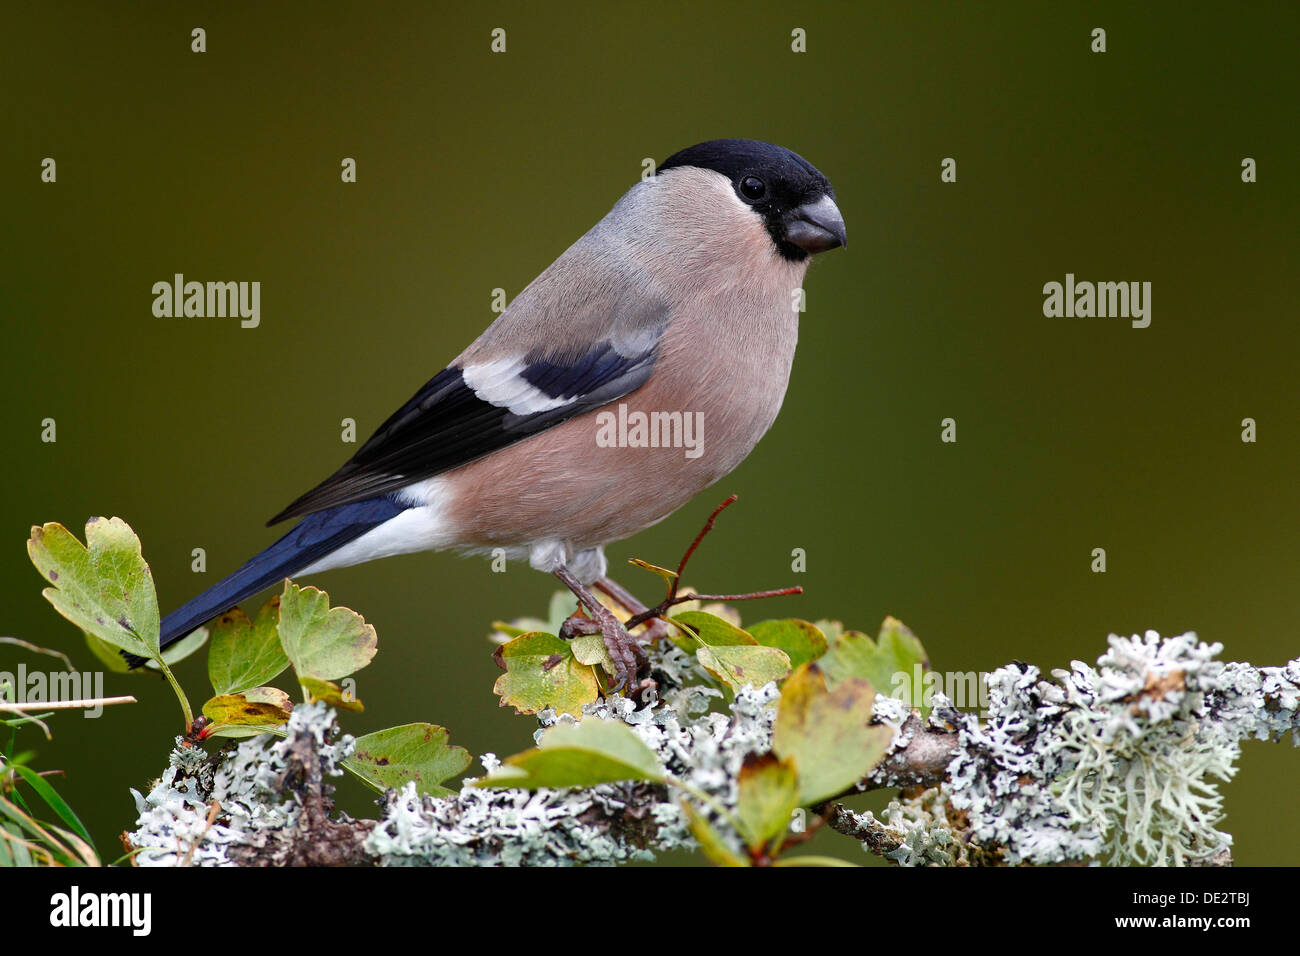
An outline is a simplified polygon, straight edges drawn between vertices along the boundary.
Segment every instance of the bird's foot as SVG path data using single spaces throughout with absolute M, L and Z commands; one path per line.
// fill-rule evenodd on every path
M 647 652 L 638 640 L 629 633 L 615 615 L 584 586 L 565 569 L 561 568 L 553 572 L 575 594 L 588 616 L 576 614 L 567 619 L 561 629 L 561 636 L 568 638 L 579 635 L 600 633 L 614 669 L 615 682 L 609 687 L 609 693 L 621 691 L 629 698 L 644 702 L 643 694 L 656 685 L 649 675 L 649 660 Z
M 622 690 L 627 697 L 637 698 L 645 690 L 655 686 L 655 682 L 648 676 L 649 662 L 647 653 L 641 643 L 626 630 L 616 616 L 601 605 L 594 618 L 576 612 L 563 623 L 560 636 L 566 639 L 581 636 L 600 634 L 614 669 L 615 682 L 608 688 L 611 693 Z
M 605 608 L 602 614 L 598 615 L 602 637 L 607 651 L 615 667 L 615 684 L 611 686 L 611 691 L 623 690 L 625 696 L 639 700 L 642 691 L 655 685 L 649 674 L 649 660 L 647 652 L 636 638 L 630 635 L 614 615 Z

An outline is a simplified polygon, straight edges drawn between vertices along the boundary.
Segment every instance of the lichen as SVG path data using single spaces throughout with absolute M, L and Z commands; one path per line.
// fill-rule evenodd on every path
M 606 784 L 584 789 L 542 789 L 535 792 L 479 788 L 471 778 L 452 798 L 420 797 L 410 785 L 389 797 L 383 818 L 367 839 L 367 848 L 385 865 L 609 865 L 653 858 L 655 852 L 694 847 L 680 804 L 668 788 L 643 784 Z M 730 715 L 716 712 L 683 716 L 670 704 L 636 710 L 633 702 L 619 695 L 584 706 L 581 720 L 618 720 L 628 724 L 657 755 L 670 773 L 732 808 L 735 802 L 735 781 L 746 755 L 768 749 L 777 690 L 773 683 L 760 688 L 744 687 L 729 705 Z M 538 736 L 548 727 L 576 722 L 574 716 L 540 712 Z M 490 753 L 483 758 L 484 771 L 491 772 L 500 763 Z M 714 810 L 700 806 L 706 816 Z
M 337 733 L 334 710 L 321 703 L 294 708 L 283 740 L 266 733 L 242 742 L 231 752 L 214 757 L 178 736 L 167 770 L 146 797 L 132 789 L 139 815 L 129 841 L 141 851 L 134 857 L 138 866 L 175 866 L 184 863 L 201 866 L 236 866 L 228 852 L 231 847 L 257 845 L 259 831 L 279 831 L 296 824 L 300 807 L 278 786 L 286 768 L 289 748 L 296 739 L 307 735 L 320 757 L 324 776 L 339 776 L 343 771 L 338 765 L 353 752 L 354 738 Z M 215 802 L 219 808 L 210 825 L 209 815 Z
M 1300 663 L 1294 661 L 1282 668 L 1260 668 L 1217 661 L 1222 645 L 1201 643 L 1193 633 L 1165 639 L 1150 630 L 1144 636 L 1109 637 L 1109 648 L 1094 667 L 1075 661 L 1069 671 L 1053 671 L 1054 681 L 1039 680 L 1039 670 L 1026 664 L 1004 667 L 989 675 L 990 715 L 984 723 L 953 710 L 942 715 L 958 727 L 958 747 L 945 786 L 953 806 L 968 813 L 972 840 L 1006 846 L 1006 862 L 1039 864 L 1098 859 L 1117 865 L 1174 865 L 1206 861 L 1230 847 L 1231 836 L 1216 829 L 1224 814 L 1218 784 L 1232 777 L 1243 738 L 1277 739 L 1300 728 L 1296 707 Z
M 838 807 L 840 829 L 861 838 L 864 848 L 905 866 L 1085 862 L 1152 865 L 1202 863 L 1222 858 L 1232 838 L 1217 829 L 1224 815 L 1220 784 L 1233 776 L 1243 739 L 1300 741 L 1300 659 L 1265 669 L 1217 660 L 1222 648 L 1189 634 L 1166 638 L 1149 631 L 1144 636 L 1112 637 L 1095 666 L 1077 662 L 1046 679 L 1027 663 L 1003 667 L 989 674 L 986 717 L 957 711 L 942 694 L 935 694 L 925 720 L 891 697 L 877 696 L 874 719 L 895 730 L 890 755 L 861 786 L 906 788 L 879 817 Z M 695 847 L 680 801 L 687 798 L 736 851 L 740 840 L 721 817 L 736 807 L 738 775 L 747 755 L 768 752 L 779 691 L 775 684 L 744 688 L 721 707 L 722 692 L 700 685 L 693 660 L 664 640 L 653 657 L 663 694 L 648 707 L 616 695 L 585 706 L 580 717 L 542 711 L 537 732 L 576 721 L 615 720 L 629 725 L 684 787 L 621 782 L 580 789 L 529 791 L 479 787 L 470 778 L 450 797 L 421 796 L 412 783 L 387 794 L 382 818 L 356 836 L 357 851 L 370 862 L 391 866 L 464 865 L 611 865 L 652 859 L 659 852 Z M 338 776 L 354 741 L 338 734 L 331 709 L 317 704 L 295 707 L 283 740 L 265 734 L 213 755 L 179 739 L 163 776 L 144 797 L 135 794 L 140 817 L 131 836 L 139 865 L 236 865 L 275 835 L 294 834 L 304 810 L 285 782 L 294 743 L 310 742 L 324 777 Z M 929 756 L 925 770 L 906 781 L 908 753 Z M 488 774 L 501 763 L 492 753 L 480 758 Z M 708 802 L 682 796 L 684 791 L 707 794 Z

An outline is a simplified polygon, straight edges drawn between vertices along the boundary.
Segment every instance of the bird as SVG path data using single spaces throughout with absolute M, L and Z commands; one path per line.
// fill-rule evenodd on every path
M 803 281 L 813 255 L 847 244 L 846 227 L 830 182 L 815 166 L 788 148 L 754 139 L 717 139 L 681 149 L 638 180 L 597 223 L 529 284 L 473 343 L 417 391 L 337 471 L 275 515 L 267 526 L 295 517 L 303 520 L 240 568 L 163 618 L 160 639 L 163 649 L 273 584 L 384 557 L 432 549 L 507 556 L 557 577 L 586 608 L 615 665 L 613 690 L 632 687 L 647 665 L 645 652 L 589 588 L 608 571 L 604 548 L 662 520 L 739 465 L 773 424 L 786 393 L 796 346 Z M 695 425 L 694 448 L 683 448 L 682 431 Z

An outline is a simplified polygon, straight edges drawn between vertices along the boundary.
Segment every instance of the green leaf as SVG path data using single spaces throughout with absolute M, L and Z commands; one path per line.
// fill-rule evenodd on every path
M 786 677 L 791 671 L 790 659 L 782 649 L 771 647 L 736 645 L 703 646 L 696 651 L 697 660 L 712 676 L 723 683 L 734 693 L 746 685 L 760 687 L 770 681 L 778 681 Z
M 799 791 L 798 773 L 792 760 L 783 761 L 770 754 L 748 756 L 738 775 L 738 798 L 736 814 L 742 836 L 752 852 L 759 852 L 788 831 L 792 815 L 799 804 Z
M 155 660 L 149 660 L 143 667 L 132 669 L 117 648 L 89 633 L 83 633 L 84 638 L 88 647 L 102 665 L 112 673 L 129 674 L 159 673 L 160 668 Z M 190 656 L 202 647 L 207 641 L 209 633 L 207 627 L 200 627 L 186 637 L 167 648 L 162 650 L 162 660 L 170 666 Z
M 495 634 L 503 635 L 507 638 L 512 638 L 536 631 L 558 635 L 564 622 L 575 610 L 577 606 L 576 598 L 568 591 L 555 591 L 550 600 L 546 619 L 527 617 L 519 618 L 509 622 L 495 621 L 493 625 L 495 631 L 494 638 L 498 643 L 503 643 Z
M 84 639 L 88 647 L 100 663 L 109 671 L 113 673 L 130 674 L 139 674 L 146 673 L 145 668 L 131 669 L 127 661 L 116 647 L 87 632 L 83 632 Z
M 281 595 L 274 595 L 260 608 L 251 621 L 240 607 L 231 609 L 211 623 L 211 645 L 208 657 L 208 673 L 215 695 L 232 694 L 269 683 L 290 665 L 281 643 L 279 628 Z
M 580 715 L 582 706 L 597 699 L 599 686 L 593 669 L 575 659 L 570 643 L 548 633 L 530 632 L 512 640 L 497 649 L 495 656 L 506 672 L 496 680 L 493 690 L 501 699 L 501 706 L 512 705 L 519 714 L 532 714 L 551 706 L 558 712 Z
M 159 613 L 151 571 L 142 556 L 140 541 L 123 519 L 97 517 L 86 522 L 86 547 L 61 525 L 54 522 L 32 528 L 28 546 L 29 557 L 43 577 L 53 584 L 42 592 L 58 612 L 82 630 L 111 645 L 142 657 L 159 659 Z
M 28 767 L 18 764 L 11 764 L 12 769 L 20 775 L 58 816 L 66 824 L 88 844 L 93 848 L 94 843 L 86 828 L 75 813 L 49 782 Z
M 286 580 L 281 599 L 278 632 L 284 651 L 299 678 L 306 677 L 335 680 L 345 677 L 366 666 L 376 654 L 377 640 L 374 628 L 366 623 L 362 616 L 345 607 L 330 608 L 328 594 L 313 587 L 300 587 Z
M 454 792 L 442 786 L 443 782 L 464 772 L 471 760 L 469 752 L 462 747 L 449 745 L 447 729 L 428 723 L 413 723 L 386 729 L 357 738 L 355 753 L 344 762 L 344 766 L 379 791 L 400 787 L 412 780 L 420 792 L 432 796 L 447 796 Z
M 365 708 L 360 700 L 337 684 L 332 682 L 310 677 L 305 677 L 300 680 L 301 685 L 314 701 L 321 701 L 333 707 L 352 712 L 363 712 Z
M 779 648 L 785 651 L 793 667 L 818 659 L 826 653 L 828 646 L 826 637 L 816 625 L 800 619 L 785 619 L 760 622 L 749 627 L 748 631 L 760 645 Z
M 724 646 L 757 645 L 758 643 L 753 636 L 725 619 L 703 611 L 687 611 L 673 616 L 670 620 L 686 625 L 701 643 L 712 646 Z
M 701 850 L 708 859 L 716 865 L 728 867 L 746 867 L 750 865 L 749 861 L 735 853 L 701 813 L 685 800 L 681 804 L 692 833 L 700 845 Z
M 291 698 L 284 691 L 274 687 L 258 687 L 236 694 L 217 695 L 207 701 L 202 708 L 203 714 L 215 724 L 257 726 L 277 726 L 286 722 L 289 718 L 293 705 Z
M 583 635 L 575 637 L 569 641 L 572 653 L 577 662 L 584 665 L 599 665 L 609 674 L 615 674 L 616 670 L 604 641 L 603 635 L 598 633 L 591 635 Z
M 807 663 L 796 670 L 783 686 L 772 734 L 772 749 L 782 760 L 793 760 L 798 772 L 801 804 L 813 804 L 844 792 L 864 777 L 884 756 L 892 739 L 892 730 L 886 726 L 868 726 L 873 714 L 874 691 L 868 682 L 858 677 L 847 677 L 830 691 L 818 663 Z
M 831 687 L 851 676 L 869 681 L 878 693 L 899 698 L 924 711 L 929 709 L 929 689 L 922 676 L 930 668 L 927 655 L 920 641 L 898 620 L 887 616 L 876 641 L 858 631 L 845 631 L 835 636 L 827 653 L 819 661 Z
M 824 619 L 820 619 L 813 623 L 821 631 L 828 641 L 828 645 L 833 646 L 840 636 L 844 631 L 844 627 L 842 622 L 837 620 Z
M 548 606 L 548 615 L 546 632 L 554 635 L 558 635 L 564 623 L 578 608 L 577 600 L 571 592 L 561 590 L 553 593 Z
M 663 783 L 667 774 L 653 751 L 626 725 L 620 722 L 589 717 L 576 725 L 557 725 L 544 732 L 538 747 L 510 757 L 489 777 L 479 782 L 478 786 L 521 788 L 525 789 L 581 787 L 626 780 Z
M 202 626 L 192 632 L 162 651 L 162 659 L 168 666 L 173 665 L 187 658 L 196 652 L 207 643 L 209 636 L 209 631 L 206 626 Z M 144 666 L 157 670 L 156 662 L 150 661 Z

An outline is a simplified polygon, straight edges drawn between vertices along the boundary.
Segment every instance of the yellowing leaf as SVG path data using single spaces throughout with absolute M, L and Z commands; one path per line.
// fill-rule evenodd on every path
M 354 712 L 363 712 L 365 708 L 361 701 L 335 683 L 317 678 L 308 677 L 300 679 L 300 683 L 310 696 L 313 701 L 321 701 L 336 708 Z
M 792 760 L 783 761 L 770 754 L 753 755 L 744 762 L 738 777 L 738 799 L 736 813 L 742 836 L 752 852 L 758 852 L 788 831 L 793 813 L 799 804 L 799 789 L 798 774 Z
M 798 772 L 801 804 L 813 804 L 844 792 L 864 777 L 884 756 L 892 739 L 892 730 L 886 726 L 870 726 L 875 694 L 869 682 L 857 677 L 847 677 L 832 691 L 827 689 L 825 678 L 816 662 L 801 665 L 784 683 L 773 728 L 772 749 L 782 760 L 792 760 Z
M 578 663 L 586 665 L 601 665 L 608 674 L 615 674 L 615 667 L 610 657 L 602 635 L 598 634 L 577 636 L 569 641 L 572 654 Z
M 676 580 L 678 576 L 676 571 L 660 567 L 649 563 L 637 558 L 629 559 L 629 563 L 655 574 L 663 579 L 667 585 L 671 588 L 672 583 Z
M 202 713 L 215 724 L 228 725 L 276 726 L 288 721 L 293 705 L 291 698 L 283 691 L 274 687 L 257 687 L 238 694 L 216 695 L 203 705 Z
M 509 704 L 522 714 L 531 714 L 552 706 L 557 712 L 580 715 L 582 706 L 597 699 L 599 688 L 593 668 L 577 662 L 569 643 L 553 635 L 541 632 L 530 632 L 501 645 L 495 654 L 506 672 L 496 680 L 493 690 L 500 697 L 502 706 Z
M 704 646 L 699 647 L 696 653 L 697 660 L 709 673 L 723 683 L 734 693 L 748 684 L 758 688 L 770 681 L 779 681 L 791 672 L 790 661 L 786 653 L 778 648 L 757 646 L 734 645 Z
M 701 850 L 710 861 L 717 865 L 727 867 L 746 867 L 750 865 L 749 861 L 734 852 L 703 815 L 687 802 L 683 801 L 681 805 L 687 818 L 692 834 L 700 844 Z
M 86 545 L 56 522 L 32 528 L 28 546 L 29 558 L 50 585 L 42 593 L 57 611 L 79 628 L 106 643 L 141 657 L 159 659 L 159 613 L 151 571 L 143 558 L 139 539 L 123 519 L 96 517 L 85 523 Z
M 425 723 L 413 723 L 383 730 L 357 738 L 354 754 L 344 762 L 344 766 L 379 791 L 399 788 L 409 781 L 414 781 L 420 793 L 436 796 L 450 795 L 452 791 L 442 786 L 443 782 L 463 772 L 470 765 L 470 755 L 464 748 L 450 745 L 448 731 L 441 726 Z

